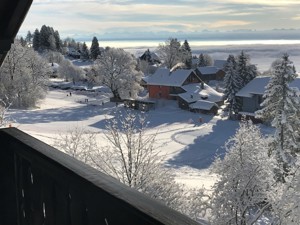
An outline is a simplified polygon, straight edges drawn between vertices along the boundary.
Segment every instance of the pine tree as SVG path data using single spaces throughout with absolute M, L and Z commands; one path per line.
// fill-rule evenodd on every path
M 199 56 L 199 60 L 198 65 L 200 67 L 205 67 L 206 65 L 203 53 L 202 52 Z
M 95 37 L 93 37 L 91 46 L 90 51 L 90 57 L 94 60 L 98 59 L 97 58 L 100 54 L 99 43 L 97 38 Z
M 40 47 L 40 33 L 38 29 L 36 29 L 33 35 L 33 49 L 36 51 L 38 51 Z
M 32 41 L 33 36 L 29 30 L 26 36 L 25 41 L 30 44 Z
M 231 118 L 233 112 L 236 113 L 238 112 L 241 106 L 240 98 L 236 97 L 236 93 L 241 89 L 242 81 L 240 76 L 238 75 L 237 70 L 237 64 L 234 56 L 233 55 L 229 55 L 225 66 L 225 74 L 226 72 L 224 79 L 225 91 L 224 96 L 228 103 L 229 103 L 228 107 L 229 113 L 229 117 Z
M 56 50 L 60 52 L 62 51 L 63 43 L 62 45 L 62 40 L 60 38 L 59 32 L 57 31 L 55 31 L 53 35 L 54 35 L 56 47 Z
M 208 54 L 204 54 L 202 52 L 199 56 L 198 66 L 201 67 L 211 66 L 212 64 L 212 59 Z
M 89 51 L 87 46 L 85 42 L 84 42 L 82 46 L 81 55 L 81 59 L 86 60 L 90 59 L 89 58 Z
M 48 39 L 49 46 L 49 50 L 54 51 L 56 51 L 56 42 L 55 37 L 51 34 Z
M 240 55 L 237 56 L 238 60 L 237 71 L 242 80 L 242 87 L 246 86 L 246 84 L 247 84 L 257 76 L 257 69 L 255 65 L 250 64 L 250 58 L 242 51 Z
M 20 39 L 20 43 L 24 48 L 27 44 L 27 43 L 25 39 L 21 36 Z
M 295 162 L 295 158 L 300 151 L 300 142 L 299 144 L 300 136 L 299 130 L 300 123 L 299 90 L 292 89 L 289 85 L 297 76 L 293 64 L 289 59 L 289 55 L 284 54 L 280 63 L 275 64 L 275 67 L 272 72 L 272 75 L 266 89 L 264 96 L 264 100 L 261 105 L 262 109 L 257 112 L 257 117 L 271 121 L 271 125 L 276 128 L 274 139 L 271 147 L 272 152 L 275 154 L 285 173 L 287 172 L 287 168 Z
M 45 25 L 44 24 L 41 28 L 40 33 L 40 48 L 41 50 L 50 49 L 50 47 L 49 38 L 51 34 L 51 32 L 50 28 Z
M 191 49 L 187 40 L 185 40 L 181 47 L 183 59 L 182 60 L 188 69 L 191 69 L 192 65 L 192 54 Z
M 256 224 L 256 221 L 263 217 L 264 213 L 270 216 L 271 212 L 270 210 L 273 203 L 277 200 L 273 190 L 275 184 L 273 169 L 276 161 L 268 156 L 268 141 L 261 133 L 258 127 L 246 122 L 240 124 L 240 127 L 234 136 L 225 144 L 226 153 L 223 160 L 219 156 L 212 165 L 212 171 L 218 175 L 218 179 L 213 187 L 212 200 L 212 224 L 241 225 Z

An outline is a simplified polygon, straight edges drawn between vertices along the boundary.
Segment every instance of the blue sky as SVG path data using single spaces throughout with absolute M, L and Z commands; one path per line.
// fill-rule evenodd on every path
M 27 33 L 28 30 L 33 31 L 45 24 L 59 31 L 62 37 L 70 36 L 77 37 L 86 37 L 95 35 L 99 35 L 107 38 L 124 37 L 133 37 L 144 36 L 153 34 L 157 36 L 161 36 L 181 34 L 196 34 L 203 31 L 226 32 L 234 30 L 255 30 L 259 31 L 277 29 L 300 29 L 300 0 L 84 0 L 34 0 L 30 10 L 21 28 L 20 33 Z

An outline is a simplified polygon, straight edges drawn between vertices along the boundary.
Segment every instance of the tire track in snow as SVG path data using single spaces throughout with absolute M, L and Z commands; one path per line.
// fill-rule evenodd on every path
M 172 141 L 176 142 L 177 143 L 185 146 L 189 144 L 187 143 L 185 143 L 179 140 L 178 136 L 182 135 L 183 134 L 188 134 L 190 132 L 194 132 L 201 129 L 209 127 L 213 127 L 212 126 L 211 124 L 204 123 L 206 124 L 204 124 L 199 127 L 197 127 L 193 129 L 188 129 L 178 132 L 176 132 L 172 135 L 171 136 Z

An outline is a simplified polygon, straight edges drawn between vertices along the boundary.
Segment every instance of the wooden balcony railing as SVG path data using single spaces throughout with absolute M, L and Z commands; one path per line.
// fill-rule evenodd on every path
M 143 225 L 154 224 L 185 225 L 196 225 L 198 223 L 152 199 L 122 184 L 115 179 L 104 174 L 65 154 L 34 138 L 14 128 L 0 129 L 0 192 L 1 196 L 0 205 L 0 224 L 7 225 Z

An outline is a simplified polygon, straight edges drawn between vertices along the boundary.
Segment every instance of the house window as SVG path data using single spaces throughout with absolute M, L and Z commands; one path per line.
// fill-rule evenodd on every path
M 158 94 L 159 99 L 160 98 L 162 97 L 162 93 L 160 91 Z

